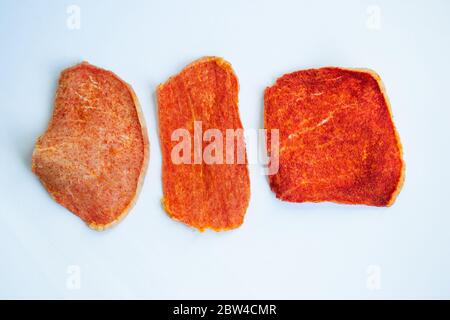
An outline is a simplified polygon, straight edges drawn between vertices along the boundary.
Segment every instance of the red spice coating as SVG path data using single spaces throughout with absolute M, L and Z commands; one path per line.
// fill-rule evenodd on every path
M 102 230 L 119 221 L 133 205 L 144 176 L 148 159 L 148 140 L 144 122 L 137 99 L 131 87 L 111 72 L 104 70 L 84 62 L 64 70 L 61 74 L 56 94 L 53 116 L 45 133 L 37 140 L 32 159 L 32 169 L 39 178 L 53 198 L 85 221 L 92 228 Z
M 274 85 L 266 89 L 265 94 L 264 124 L 266 129 L 279 129 L 280 139 L 279 173 L 268 177 L 271 188 L 279 199 L 294 202 L 315 202 L 328 201 L 351 204 L 363 204 L 377 206 L 390 206 L 401 188 L 404 177 L 404 166 L 400 141 L 392 120 L 389 103 L 379 76 L 375 72 L 368 70 L 333 68 L 312 69 L 287 74 L 278 79 Z M 270 146 L 270 134 L 267 145 Z
M 220 129 L 225 138 L 225 129 L 242 129 L 238 108 L 238 81 L 229 63 L 220 58 L 212 57 L 205 57 L 188 65 L 183 71 L 158 87 L 157 92 L 160 138 L 163 158 L 162 169 L 162 177 L 164 197 L 162 201 L 165 209 L 172 218 L 203 231 L 206 227 L 217 231 L 235 228 L 242 224 L 250 196 L 247 160 L 242 164 L 206 164 L 202 160 L 202 164 L 174 164 L 171 159 L 171 150 L 179 142 L 171 140 L 172 132 L 177 129 L 186 128 L 194 138 L 193 121 L 202 121 L 203 132 L 210 128 Z

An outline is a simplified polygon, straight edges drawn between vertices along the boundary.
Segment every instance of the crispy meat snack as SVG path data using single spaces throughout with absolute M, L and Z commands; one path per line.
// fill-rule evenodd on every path
M 317 202 L 328 201 L 349 204 L 362 204 L 374 206 L 390 206 L 394 201 L 401 188 L 404 178 L 404 165 L 400 141 L 393 122 L 389 103 L 380 77 L 374 71 L 363 69 L 349 69 L 328 67 L 294 72 L 280 77 L 275 84 L 265 90 L 264 105 L 264 125 L 266 129 L 279 129 L 279 172 L 269 177 L 270 187 L 279 199 L 294 202 Z
M 226 129 L 242 129 L 238 108 L 238 80 L 229 63 L 218 57 L 205 57 L 190 64 L 178 74 L 157 88 L 159 127 L 162 152 L 162 182 L 164 195 L 162 201 L 164 208 L 170 217 L 202 231 L 208 228 L 218 231 L 236 228 L 242 224 L 250 196 L 248 167 L 244 144 L 244 161 L 239 164 L 237 155 L 233 164 L 225 161 L 226 154 L 225 149 L 218 163 L 209 163 L 201 157 L 208 147 L 205 137 L 209 129 L 219 130 L 225 142 Z M 180 163 L 174 160 L 173 155 L 181 140 L 173 138 L 180 129 L 193 141 L 189 146 L 190 155 L 184 158 L 186 161 Z M 199 154 L 195 149 L 196 139 L 201 143 Z M 201 126 L 203 134 L 196 131 L 196 126 Z M 234 140 L 237 146 L 239 140 L 237 136 Z M 232 152 L 236 155 L 238 147 Z
M 137 98 L 130 86 L 113 73 L 83 62 L 65 70 L 61 74 L 57 89 L 53 115 L 45 133 L 37 140 L 32 158 L 32 170 L 39 178 L 52 197 L 82 219 L 93 229 L 102 230 L 114 224 L 124 217 L 135 202 L 144 177 L 148 161 L 149 145 L 144 121 Z

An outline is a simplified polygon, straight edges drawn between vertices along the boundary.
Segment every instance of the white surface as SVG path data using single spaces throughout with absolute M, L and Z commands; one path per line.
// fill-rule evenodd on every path
M 0 298 L 412 298 L 450 298 L 450 287 L 449 128 L 450 21 L 448 17 L 450 2 L 442 1 L 214 1 L 2 1 L 0 5 L 0 151 Z M 199 233 L 168 218 L 161 207 L 161 157 L 156 127 L 154 91 L 156 85 L 177 72 L 188 63 L 204 55 L 219 55 L 231 62 L 240 80 L 240 112 L 245 129 L 261 127 L 263 90 L 282 74 L 300 69 L 327 65 L 372 68 L 381 75 L 392 103 L 394 119 L 402 140 L 406 165 L 406 183 L 394 206 L 386 208 L 324 204 L 289 204 L 276 200 L 257 166 L 250 166 L 252 195 L 244 225 L 235 231 Z M 112 70 L 133 86 L 143 107 L 151 143 L 150 163 L 144 186 L 137 204 L 124 221 L 115 228 L 101 233 L 90 230 L 80 219 L 52 200 L 29 168 L 34 141 L 44 130 L 52 110 L 54 92 L 60 70 L 82 60 Z M 71 30 L 66 26 L 67 8 L 72 3 L 81 8 L 81 30 Z M 67 285 L 74 264 L 81 272 L 79 290 Z M 376 11 L 369 5 L 377 5 L 381 12 L 381 28 L 376 30 Z M 370 284 L 377 276 L 377 270 L 381 271 L 379 288 Z

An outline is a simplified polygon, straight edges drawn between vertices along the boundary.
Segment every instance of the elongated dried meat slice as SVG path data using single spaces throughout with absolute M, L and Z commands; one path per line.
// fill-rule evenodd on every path
M 400 190 L 404 179 L 404 166 L 400 141 L 393 122 L 389 103 L 379 76 L 373 71 L 362 69 L 330 68 L 300 71 L 284 75 L 265 91 L 265 100 L 264 121 L 266 129 L 279 129 L 279 172 L 269 177 L 270 187 L 281 200 L 296 202 L 313 202 L 328 201 L 351 204 L 363 204 L 377 206 L 388 206 L 392 204 Z
M 55 200 L 78 216 L 94 229 L 102 230 L 114 224 L 126 215 L 136 199 L 146 171 L 149 145 L 144 121 L 137 98 L 131 87 L 113 73 L 83 62 L 65 70 L 61 74 L 57 90 L 53 115 L 46 131 L 37 141 L 32 158 L 32 169 Z
M 202 135 L 195 131 L 196 123 L 201 122 L 202 133 L 212 129 L 219 129 L 225 141 L 226 129 L 242 130 L 238 109 L 238 81 L 229 63 L 220 58 L 212 57 L 206 57 L 194 62 L 186 67 L 183 71 L 158 87 L 157 92 L 160 136 L 163 158 L 162 171 L 163 190 L 164 194 L 162 202 L 167 213 L 173 218 L 202 231 L 207 228 L 218 231 L 236 228 L 243 223 L 244 215 L 249 202 L 249 178 L 244 145 L 244 153 L 245 159 L 239 163 L 237 157 L 239 138 L 235 137 L 236 147 L 233 152 L 236 156 L 235 161 L 227 164 L 224 149 L 222 163 L 207 164 L 202 158 L 201 164 L 195 161 L 194 141 L 191 146 L 190 162 L 174 163 L 172 153 L 179 140 L 172 141 L 172 134 L 178 129 L 186 129 L 193 142 L 196 137 L 202 140 Z M 201 152 L 205 153 L 208 143 L 203 142 Z

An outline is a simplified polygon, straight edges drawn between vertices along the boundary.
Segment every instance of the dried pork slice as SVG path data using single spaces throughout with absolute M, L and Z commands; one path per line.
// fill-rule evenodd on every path
M 217 231 L 237 228 L 242 224 L 250 196 L 249 179 L 246 154 L 244 161 L 238 162 L 237 151 L 238 138 L 234 139 L 237 145 L 233 152 L 236 156 L 235 161 L 227 164 L 224 149 L 223 156 L 223 164 L 218 163 L 208 164 L 202 159 L 201 163 L 196 163 L 194 158 L 194 141 L 192 144 L 191 161 L 177 164 L 172 161 L 171 154 L 178 141 L 172 141 L 172 135 L 175 130 L 182 128 L 189 131 L 189 136 L 194 140 L 194 134 L 201 139 L 202 136 L 194 132 L 195 122 L 201 122 L 202 133 L 209 129 L 219 129 L 225 142 L 226 129 L 242 129 L 238 108 L 238 80 L 229 63 L 220 58 L 212 57 L 205 57 L 190 64 L 180 73 L 158 87 L 157 92 L 160 137 L 163 159 L 162 167 L 163 197 L 163 205 L 170 217 L 202 231 L 208 228 Z M 209 144 L 204 142 L 201 148 L 202 153 Z
M 53 114 L 47 129 L 43 135 L 38 138 L 32 157 L 32 169 L 55 200 L 78 216 L 94 229 L 102 230 L 112 225 L 125 216 L 135 202 L 144 177 L 147 166 L 149 144 L 143 117 L 138 100 L 131 87 L 113 73 L 83 62 L 65 70 L 61 74 L 57 89 Z
M 348 69 L 329 67 L 295 72 L 280 77 L 273 86 L 266 89 L 265 94 L 264 122 L 266 129 L 279 129 L 279 169 L 277 173 L 269 177 L 270 186 L 280 200 L 295 202 L 316 202 L 327 201 L 351 204 L 362 204 L 376 206 L 388 206 L 393 203 L 402 186 L 404 177 L 404 165 L 400 141 L 393 122 L 389 103 L 380 78 L 374 71 L 363 69 Z M 270 134 L 267 140 L 270 147 Z

